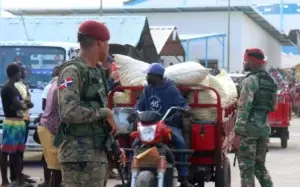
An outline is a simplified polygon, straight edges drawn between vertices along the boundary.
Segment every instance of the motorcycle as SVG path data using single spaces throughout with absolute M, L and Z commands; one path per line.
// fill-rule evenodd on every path
M 171 151 L 170 142 L 171 144 L 172 130 L 164 122 L 171 113 L 176 112 L 184 113 L 187 111 L 182 108 L 178 107 L 171 107 L 160 120 L 160 114 L 154 111 L 139 112 L 138 117 L 137 127 L 137 131 L 131 133 L 131 137 L 136 138 L 141 144 L 141 146 L 136 146 L 134 150 L 134 157 L 132 161 L 131 170 L 132 175 L 131 178 L 131 187 L 173 187 L 177 186 L 177 180 L 176 176 L 177 171 L 175 167 L 174 151 Z M 183 164 L 189 164 L 187 163 L 180 163 Z

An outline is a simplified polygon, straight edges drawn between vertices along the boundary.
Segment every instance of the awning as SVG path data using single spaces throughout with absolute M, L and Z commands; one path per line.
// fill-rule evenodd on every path
M 184 42 L 184 41 L 202 39 L 208 39 L 215 38 L 224 37 L 227 35 L 224 33 L 208 33 L 206 34 L 179 34 L 180 40 Z

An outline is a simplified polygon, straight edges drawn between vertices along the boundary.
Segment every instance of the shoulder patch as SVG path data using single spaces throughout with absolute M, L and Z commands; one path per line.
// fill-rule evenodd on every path
M 63 80 L 61 82 L 58 88 L 60 90 L 62 90 L 73 85 L 73 81 L 72 77 L 69 76 L 67 77 Z

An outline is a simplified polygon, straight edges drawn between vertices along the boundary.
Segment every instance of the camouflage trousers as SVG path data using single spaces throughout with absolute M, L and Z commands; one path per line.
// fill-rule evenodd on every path
M 62 175 L 62 186 L 65 187 L 106 187 L 106 185 L 108 177 L 108 165 L 107 163 L 95 162 L 67 162 L 65 163 L 61 163 Z
M 262 187 L 273 187 L 273 183 L 268 171 L 267 170 L 265 164 L 267 150 L 268 138 L 264 137 L 259 138 L 253 137 L 245 137 L 241 136 L 240 139 L 240 145 L 238 155 L 238 159 L 240 171 L 241 181 L 241 187 L 255 187 L 255 177 L 257 178 L 261 186 Z

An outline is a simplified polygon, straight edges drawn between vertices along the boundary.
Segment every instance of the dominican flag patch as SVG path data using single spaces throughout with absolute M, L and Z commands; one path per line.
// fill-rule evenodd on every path
M 62 81 L 58 89 L 61 90 L 62 90 L 73 85 L 73 81 L 72 77 L 67 77 L 66 79 Z

